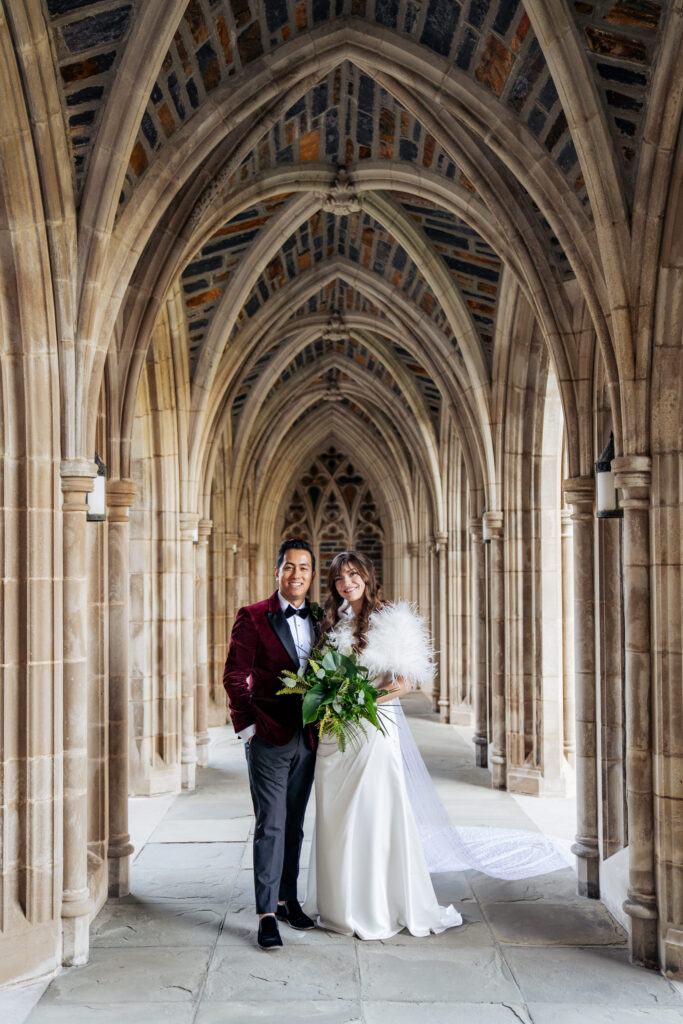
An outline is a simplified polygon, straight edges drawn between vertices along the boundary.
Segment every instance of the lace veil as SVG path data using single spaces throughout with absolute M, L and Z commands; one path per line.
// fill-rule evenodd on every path
M 541 833 L 493 828 L 453 825 L 430 776 L 399 701 L 390 704 L 398 729 L 407 791 L 430 874 L 472 869 L 501 879 L 514 880 L 548 873 L 571 866 L 573 862 L 568 843 L 551 839 Z

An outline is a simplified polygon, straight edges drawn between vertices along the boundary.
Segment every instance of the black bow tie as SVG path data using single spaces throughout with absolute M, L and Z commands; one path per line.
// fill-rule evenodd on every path
M 284 615 L 288 619 L 297 614 L 300 618 L 305 619 L 309 616 L 310 610 L 307 606 L 297 609 L 290 605 L 285 609 Z

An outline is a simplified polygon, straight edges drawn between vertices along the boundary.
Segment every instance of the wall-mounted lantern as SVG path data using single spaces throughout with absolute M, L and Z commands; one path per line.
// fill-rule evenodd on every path
M 615 455 L 613 432 L 610 432 L 609 442 L 595 463 L 596 479 L 596 490 L 597 518 L 623 518 L 623 510 L 619 508 L 617 490 L 615 484 L 615 475 L 612 470 L 611 465 Z
M 491 533 L 489 524 L 486 518 L 486 509 L 482 509 L 482 539 L 483 543 L 488 544 L 491 542 Z
M 87 517 L 87 521 L 98 522 L 104 522 L 106 519 L 106 496 L 105 491 L 106 469 L 105 464 L 96 452 L 94 461 L 97 467 L 97 474 L 94 480 L 94 485 L 93 489 L 87 496 L 87 502 L 88 508 Z

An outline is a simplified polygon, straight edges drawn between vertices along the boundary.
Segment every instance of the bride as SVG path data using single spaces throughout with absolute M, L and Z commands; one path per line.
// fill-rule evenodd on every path
M 440 932 L 463 923 L 455 908 L 438 906 L 406 788 L 399 732 L 400 697 L 432 678 L 431 643 L 422 623 L 406 604 L 381 605 L 373 564 L 360 552 L 342 552 L 332 560 L 328 578 L 328 595 L 322 632 L 343 653 L 355 649 L 377 687 L 390 692 L 377 700 L 383 707 L 385 734 L 371 727 L 342 753 L 335 739 L 323 737 L 318 747 L 315 774 L 316 820 L 305 909 L 323 928 L 365 939 L 386 939 L 406 928 L 416 937 Z

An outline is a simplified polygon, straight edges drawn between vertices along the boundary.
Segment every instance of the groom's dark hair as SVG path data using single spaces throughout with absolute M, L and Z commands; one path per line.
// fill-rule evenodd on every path
M 281 544 L 278 552 L 276 565 L 279 571 L 285 558 L 287 551 L 294 550 L 301 550 L 310 554 L 312 566 L 312 570 L 315 571 L 316 560 L 310 545 L 307 541 L 297 538 L 286 540 Z

